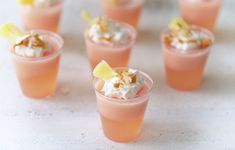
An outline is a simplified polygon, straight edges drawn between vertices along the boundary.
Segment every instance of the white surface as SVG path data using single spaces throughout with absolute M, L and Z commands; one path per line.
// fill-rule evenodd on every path
M 86 8 L 94 14 L 99 11 L 99 7 L 90 4 L 99 2 L 98 1 L 80 0 L 67 0 L 62 21 L 62 27 L 61 31 L 66 43 L 59 76 L 59 80 L 58 91 L 55 97 L 45 101 L 38 101 L 30 100 L 22 96 L 15 75 L 8 53 L 8 45 L 4 40 L 0 39 L 0 150 L 90 150 L 153 150 L 235 150 L 235 58 L 234 41 L 235 29 L 235 14 L 232 10 L 232 0 L 225 2 L 227 10 L 223 10 L 220 19 L 216 33 L 217 42 L 214 47 L 210 56 L 205 73 L 203 85 L 199 89 L 193 92 L 179 92 L 172 89 L 167 86 L 164 80 L 164 74 L 163 61 L 159 37 L 160 31 L 172 17 L 177 16 L 177 9 L 166 5 L 156 9 L 152 6 L 149 10 L 145 10 L 143 15 L 142 24 L 138 40 L 131 57 L 131 66 L 142 70 L 149 74 L 153 79 L 155 83 L 150 102 L 147 111 L 141 137 L 136 141 L 126 144 L 114 143 L 105 138 L 102 132 L 96 106 L 95 98 L 90 78 L 90 72 L 88 62 L 86 56 L 82 32 L 85 26 L 79 16 L 81 8 Z M 17 11 L 13 0 L 1 2 L 0 8 L 0 23 L 7 22 L 11 22 L 21 25 Z

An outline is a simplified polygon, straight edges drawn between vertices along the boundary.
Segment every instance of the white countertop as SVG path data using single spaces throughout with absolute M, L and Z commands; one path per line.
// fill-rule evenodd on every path
M 149 74 L 153 79 L 155 83 L 150 102 L 147 111 L 141 137 L 133 142 L 125 144 L 115 143 L 105 138 L 102 132 L 99 118 L 97 110 L 95 96 L 92 87 L 89 67 L 87 59 L 83 37 L 83 30 L 85 25 L 79 16 L 81 8 L 86 8 L 96 15 L 100 8 L 91 4 L 99 1 L 79 0 L 77 1 L 67 0 L 65 6 L 61 29 L 61 33 L 65 40 L 65 48 L 60 69 L 58 90 L 56 96 L 48 100 L 37 101 L 28 99 L 22 96 L 8 53 L 8 45 L 2 38 L 0 41 L 0 150 L 94 150 L 210 150 L 235 150 L 235 49 L 235 13 L 230 13 L 235 6 L 232 0 L 225 1 L 225 8 L 221 14 L 216 33 L 216 43 L 209 58 L 205 72 L 202 86 L 197 90 L 193 92 L 182 92 L 176 91 L 168 87 L 165 82 L 163 60 L 160 43 L 159 34 L 161 30 L 171 18 L 178 15 L 176 7 L 172 9 L 166 6 L 152 6 L 144 11 L 138 40 L 132 54 L 130 66 L 136 68 L 140 69 Z M 1 2 L 0 8 L 0 24 L 7 22 L 12 22 L 18 25 L 21 25 L 19 17 L 13 0 Z

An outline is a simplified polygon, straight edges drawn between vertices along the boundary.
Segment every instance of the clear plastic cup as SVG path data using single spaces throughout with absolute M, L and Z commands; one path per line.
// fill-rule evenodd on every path
M 33 30 L 36 32 L 40 34 L 45 36 L 46 40 L 50 43 L 52 48 L 53 48 L 53 52 L 47 56 L 38 58 L 28 58 L 16 55 L 12 50 L 11 52 L 12 62 L 13 62 L 15 69 L 21 88 L 24 95 L 31 98 L 39 99 L 48 97 L 54 95 L 57 83 L 57 77 L 62 50 L 64 43 L 63 39 L 58 35 L 54 33 L 48 31 L 42 30 Z
M 181 16 L 189 23 L 195 25 L 201 26 L 208 29 L 208 30 L 213 31 L 216 25 L 216 23 L 220 10 L 221 7 L 223 3 L 223 0 L 179 0 L 179 4 Z
M 29 30 L 36 29 L 42 29 L 51 31 L 56 32 L 58 32 L 59 28 L 60 19 L 62 11 L 63 5 L 64 0 L 55 0 L 58 1 L 54 4 L 50 6 L 45 7 L 35 6 L 26 5 L 18 4 L 20 14 L 22 22 L 23 22 L 25 29 Z
M 207 48 L 184 51 L 171 47 L 164 39 L 164 37 L 170 33 L 172 31 L 166 30 L 161 34 L 162 40 L 162 46 L 164 58 L 165 66 L 166 77 L 168 85 L 178 90 L 193 90 L 199 87 L 201 83 L 202 79 L 202 77 L 206 62 L 213 43 Z M 196 31 L 202 32 L 209 36 L 211 38 L 212 42 L 214 42 L 214 36 L 211 32 L 204 28 L 196 26 L 191 26 L 192 29 Z
M 127 142 L 135 140 L 140 134 L 144 117 L 145 112 L 148 102 L 152 87 L 153 83 L 152 79 L 146 74 L 142 72 L 141 72 L 144 77 L 145 83 L 144 87 L 138 95 L 137 97 L 128 99 L 127 100 L 115 98 L 111 98 L 106 96 L 100 92 L 101 89 L 104 83 L 104 82 L 98 79 L 94 79 L 94 84 L 97 102 L 98 109 L 99 111 L 102 124 L 103 131 L 106 137 L 110 139 L 111 140 L 118 142 Z M 122 68 L 122 70 L 126 70 L 129 68 Z
M 130 55 L 135 42 L 136 36 L 136 31 L 133 27 L 129 25 L 124 23 L 119 23 L 128 31 L 129 35 L 129 42 L 126 43 L 128 44 L 122 45 L 115 45 L 115 46 L 103 44 L 96 43 L 91 40 L 87 34 L 88 30 L 86 31 L 85 32 L 85 37 L 87 52 L 88 57 L 92 70 L 100 61 L 104 60 L 108 62 L 112 67 L 124 67 L 128 66 Z
M 138 27 L 139 22 L 141 14 L 143 7 L 145 1 L 143 0 L 132 0 L 125 4 L 120 5 L 116 4 L 113 4 L 109 1 L 111 0 L 101 0 L 102 7 L 103 13 L 106 16 L 114 20 L 119 20 L 117 21 L 125 22 L 131 25 L 137 29 Z

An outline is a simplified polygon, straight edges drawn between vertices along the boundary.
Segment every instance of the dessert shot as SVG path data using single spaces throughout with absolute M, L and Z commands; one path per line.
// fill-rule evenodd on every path
M 26 30 L 39 29 L 43 29 L 55 32 L 57 32 L 59 31 L 59 27 L 61 15 L 62 14 L 63 4 L 64 0 L 17 0 L 19 11 L 19 13 L 21 17 L 22 22 Z
M 139 21 L 141 16 L 141 14 L 145 0 L 101 0 L 101 2 L 103 13 L 105 16 L 110 18 L 114 20 L 119 20 L 117 21 L 125 22 L 131 25 L 136 28 L 138 28 Z
M 215 28 L 218 16 L 219 16 L 220 10 L 222 6 L 223 2 L 223 0 L 179 0 L 179 5 L 181 16 L 184 19 L 189 23 L 195 25 L 201 26 L 213 32 Z
M 111 68 L 111 66 L 104 61 L 101 61 L 95 68 L 93 71 L 94 81 L 94 87 L 96 95 L 98 110 L 99 110 L 102 126 L 105 136 L 111 140 L 118 142 L 127 142 L 135 140 L 140 134 L 145 112 L 149 99 L 153 83 L 152 79 L 146 74 L 138 70 L 129 68 Z
M 54 33 L 48 31 L 42 30 L 32 30 L 28 32 L 23 32 L 14 25 L 9 23 L 7 23 L 0 26 L 0 35 L 8 39 L 11 43 L 10 48 L 10 52 L 12 60 L 22 91 L 24 95 L 30 98 L 39 99 L 49 97 L 54 95 L 57 83 L 57 77 L 62 50 L 64 43 L 62 38 L 58 35 Z
M 87 11 L 82 11 L 82 18 L 87 22 L 89 26 L 85 31 L 84 35 L 86 44 L 88 59 L 92 68 L 94 68 L 101 60 L 105 60 L 113 67 L 124 67 L 128 66 L 130 55 L 136 39 L 136 30 L 131 26 L 125 23 L 120 22 L 112 20 L 108 18 L 104 17 L 91 18 Z
M 203 73 L 208 56 L 212 46 L 214 42 L 214 36 L 211 32 L 204 28 L 198 26 L 190 25 L 184 20 L 182 18 L 178 18 L 171 21 L 169 25 L 169 29 L 165 30 L 161 35 L 162 42 L 162 46 L 164 58 L 166 75 L 167 83 L 172 87 L 178 90 L 193 90 L 199 87 L 201 83 Z

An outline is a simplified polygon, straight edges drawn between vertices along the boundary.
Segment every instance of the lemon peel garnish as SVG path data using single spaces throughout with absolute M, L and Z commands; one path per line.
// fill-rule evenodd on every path
M 182 29 L 189 29 L 189 25 L 188 24 L 184 19 L 180 18 L 175 18 L 177 19 L 173 19 L 169 24 L 169 28 L 174 31 L 176 31 Z
M 81 12 L 81 16 L 90 26 L 96 23 L 97 19 L 98 18 L 92 18 L 88 12 L 89 11 L 83 10 Z
M 11 23 L 6 23 L 0 26 L 0 35 L 8 39 L 12 40 L 16 40 L 18 38 L 23 36 L 24 34 L 20 29 L 13 24 Z
M 112 78 L 117 75 L 117 74 L 106 61 L 102 60 L 99 64 L 97 64 L 93 71 L 93 76 L 97 78 L 101 79 L 105 81 L 106 80 L 108 80 Z
M 34 0 L 17 0 L 18 3 L 24 5 L 33 5 L 34 4 Z

